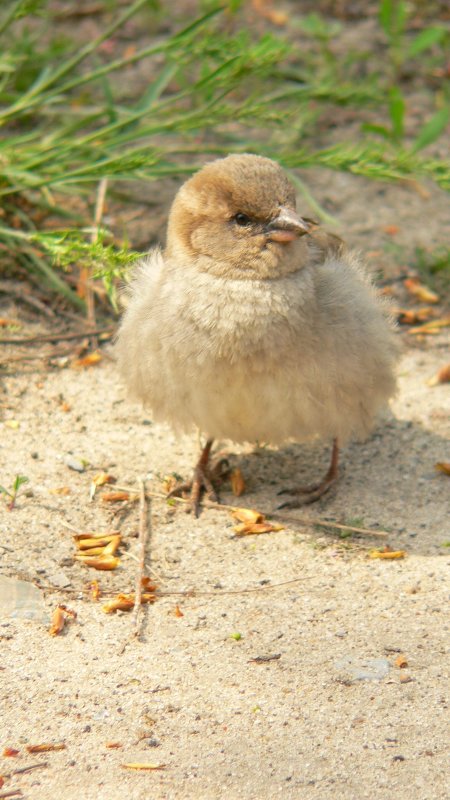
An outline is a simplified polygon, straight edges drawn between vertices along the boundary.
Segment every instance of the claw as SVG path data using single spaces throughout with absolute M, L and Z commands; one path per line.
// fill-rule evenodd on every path
M 195 467 L 192 481 L 183 483 L 175 487 L 167 496 L 168 498 L 173 497 L 179 497 L 188 492 L 190 496 L 189 503 L 186 509 L 189 512 L 193 512 L 197 519 L 200 512 L 200 503 L 203 492 L 206 492 L 208 498 L 215 502 L 219 503 L 220 499 L 215 488 L 214 483 L 220 483 L 226 476 L 229 469 L 229 465 L 227 459 L 221 459 L 211 467 L 209 463 L 209 457 L 213 441 L 211 438 L 206 444 L 202 451 L 198 462 Z
M 284 489 L 278 492 L 277 495 L 288 494 L 298 495 L 295 499 L 288 501 L 277 506 L 277 510 L 289 508 L 295 508 L 315 502 L 325 495 L 336 482 L 338 477 L 338 468 L 339 448 L 336 438 L 333 442 L 333 446 L 330 466 L 327 473 L 321 482 L 307 486 L 290 489 Z

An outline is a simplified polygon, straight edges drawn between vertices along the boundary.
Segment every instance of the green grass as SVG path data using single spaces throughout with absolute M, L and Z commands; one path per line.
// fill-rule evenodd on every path
M 139 0 L 119 7 L 105 0 L 105 14 L 99 18 L 99 35 L 86 43 L 74 42 L 59 32 L 48 0 L 15 0 L 2 4 L 0 19 L 0 257 L 7 270 L 18 270 L 46 284 L 82 310 L 84 302 L 73 289 L 79 269 L 102 276 L 112 300 L 117 278 L 124 274 L 135 257 L 127 242 L 120 241 L 96 220 L 93 208 L 98 187 L 108 180 L 108 191 L 122 181 L 151 181 L 167 176 L 187 176 L 204 162 L 206 155 L 248 150 L 275 157 L 288 168 L 313 167 L 345 171 L 377 180 L 431 179 L 447 190 L 450 186 L 450 163 L 422 152 L 441 136 L 449 119 L 448 97 L 442 83 L 428 88 L 430 111 L 413 136 L 405 134 L 409 128 L 408 99 L 401 74 L 409 64 L 425 80 L 444 63 L 448 32 L 438 24 L 415 33 L 409 32 L 407 6 L 399 0 L 381 0 L 380 27 L 384 41 L 382 54 L 347 50 L 343 58 L 334 51 L 342 31 L 340 24 L 328 22 L 316 14 L 294 19 L 289 29 L 262 35 L 252 34 L 240 21 L 238 3 L 230 1 L 225 9 L 214 3 L 202 4 L 210 10 L 192 22 L 174 21 L 175 33 L 137 39 L 135 48 L 125 48 L 119 34 L 128 27 L 132 34 L 153 27 L 161 15 L 150 0 Z M 322 130 L 332 108 L 345 105 L 356 110 L 361 128 L 354 141 L 327 142 Z M 136 65 L 145 65 L 148 82 L 136 97 L 129 90 Z M 297 180 L 299 188 L 325 220 L 327 215 L 314 200 L 307 184 Z M 307 46 L 299 49 L 288 37 L 301 35 Z M 114 55 L 105 55 L 104 46 L 113 44 Z

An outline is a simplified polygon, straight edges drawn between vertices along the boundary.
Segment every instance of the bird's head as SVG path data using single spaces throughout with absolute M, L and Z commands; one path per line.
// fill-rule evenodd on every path
M 314 224 L 296 214 L 295 192 L 282 168 L 270 159 L 250 154 L 228 156 L 210 163 L 197 173 L 182 186 L 175 199 L 170 212 L 167 239 L 167 254 L 171 259 L 195 261 L 197 268 L 226 277 L 246 279 L 273 278 L 300 269 L 306 247 L 301 237 L 310 232 Z

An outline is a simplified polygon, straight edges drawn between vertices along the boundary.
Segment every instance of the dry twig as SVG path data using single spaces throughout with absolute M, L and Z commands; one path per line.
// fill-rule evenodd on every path
M 141 603 L 142 595 L 142 581 L 145 571 L 146 547 L 147 541 L 150 537 L 151 533 L 151 521 L 150 504 L 147 508 L 145 480 L 139 479 L 140 489 L 140 507 L 139 530 L 139 556 L 135 587 L 135 602 L 133 612 L 133 625 L 135 638 L 139 636 Z
M 51 353 L 39 353 L 23 355 L 13 356 L 8 356 L 5 361 L 5 365 L 8 366 L 10 364 L 20 362 L 27 362 L 41 360 L 47 360 L 70 355 L 74 352 L 72 351 L 74 350 L 65 348 L 64 350 L 56 350 Z
M 82 269 L 79 282 L 81 287 L 85 293 L 87 312 L 87 320 L 89 325 L 95 328 L 96 324 L 95 303 L 95 297 L 91 281 L 91 276 L 87 267 Z M 97 242 L 99 234 L 99 227 L 102 219 L 104 208 L 108 182 L 106 178 L 100 180 L 98 187 L 94 217 L 94 229 L 91 236 L 91 241 L 93 245 Z M 98 342 L 97 337 L 94 334 L 91 338 L 91 344 L 93 348 L 98 348 Z
M 40 343 L 47 342 L 75 340 L 105 334 L 111 334 L 115 331 L 115 327 L 106 327 L 74 333 L 38 335 L 33 337 L 25 338 L 0 338 L 0 344 L 16 345 Z
M 28 291 L 23 286 L 15 286 L 12 281 L 10 282 L 4 281 L 0 281 L 0 292 L 14 297 L 26 304 L 28 304 L 50 318 L 55 318 L 56 315 L 52 308 L 51 308 L 37 298 L 28 293 Z
M 24 774 L 39 768 L 43 768 L 48 766 L 48 762 L 46 761 L 44 762 L 36 763 L 31 765 L 15 769 L 8 773 L 2 773 L 2 777 L 6 778 L 10 778 L 15 775 Z
M 309 516 L 302 519 L 275 511 L 267 511 L 261 510 L 261 513 L 268 517 L 285 520 L 299 525 L 305 527 L 309 527 L 312 525 L 318 525 L 332 529 L 349 531 L 356 534 L 383 538 L 390 535 L 388 532 L 365 528 L 358 527 L 319 518 Z M 202 505 L 208 508 L 212 508 L 223 511 L 235 511 L 236 506 L 229 505 L 222 503 L 217 503 L 208 501 Z M 167 500 L 167 495 L 161 492 L 148 491 L 147 496 Z M 169 501 L 184 504 L 190 503 L 183 498 L 171 497 Z M 127 487 L 116 487 L 118 490 L 131 492 L 134 490 Z

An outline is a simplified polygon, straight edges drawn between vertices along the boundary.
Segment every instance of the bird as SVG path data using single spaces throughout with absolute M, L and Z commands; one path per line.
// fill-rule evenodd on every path
M 172 494 L 190 493 L 190 509 L 198 516 L 203 493 L 216 500 L 221 467 L 210 462 L 213 440 L 273 444 L 316 440 L 333 442 L 330 467 L 320 482 L 285 490 L 292 497 L 278 507 L 293 508 L 320 499 L 338 480 L 340 446 L 351 437 L 366 438 L 378 411 L 396 391 L 395 370 L 398 352 L 393 322 L 385 301 L 379 296 L 359 257 L 347 249 L 343 241 L 296 211 L 296 191 L 287 173 L 274 159 L 246 153 L 228 155 L 207 163 L 179 188 L 169 212 L 165 249 L 157 247 L 141 260 L 126 290 L 126 306 L 115 344 L 120 372 L 131 394 L 152 410 L 153 420 L 168 422 L 177 433 L 199 430 L 206 439 L 191 481 L 177 486 Z

